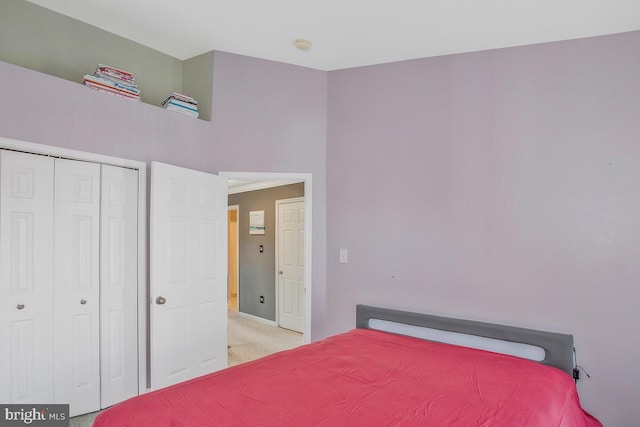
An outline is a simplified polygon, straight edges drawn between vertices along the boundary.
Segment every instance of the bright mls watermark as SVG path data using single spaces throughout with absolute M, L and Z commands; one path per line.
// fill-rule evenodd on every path
M 27 404 L 0 404 L 0 427 L 32 426 L 41 427 L 69 427 L 69 404 L 45 404 L 41 405 Z

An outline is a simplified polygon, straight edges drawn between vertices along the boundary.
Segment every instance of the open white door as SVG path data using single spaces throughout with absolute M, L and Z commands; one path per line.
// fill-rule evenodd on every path
M 151 352 L 151 389 L 157 389 L 227 367 L 227 246 L 227 178 L 152 161 L 151 174 L 150 256 Z

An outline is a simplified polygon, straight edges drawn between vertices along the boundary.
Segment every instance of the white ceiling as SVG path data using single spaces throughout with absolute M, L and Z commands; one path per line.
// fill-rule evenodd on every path
M 182 60 L 213 50 L 228 52 L 304 66 L 322 70 L 332 70 L 418 58 L 640 30 L 640 0 L 270 0 L 29 0 L 34 3 L 132 40 Z M 312 41 L 312 49 L 306 52 L 295 49 L 294 42 L 298 37 Z

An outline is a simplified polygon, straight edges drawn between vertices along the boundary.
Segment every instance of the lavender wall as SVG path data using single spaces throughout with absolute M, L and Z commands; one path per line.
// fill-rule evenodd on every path
M 214 61 L 213 117 L 215 142 L 211 155 L 211 160 L 224 159 L 224 166 L 218 169 L 229 171 L 280 172 L 312 173 L 312 263 L 312 340 L 326 336 L 324 319 L 326 302 L 326 196 L 327 74 L 319 71 L 230 54 L 217 52 Z M 305 195 L 308 199 L 310 192 L 305 186 Z
M 314 304 L 312 313 L 313 337 L 322 336 L 322 316 L 324 312 L 326 235 L 325 202 L 325 171 L 327 76 L 325 72 L 216 52 L 214 61 L 213 106 L 213 122 L 197 120 L 157 107 L 96 92 L 78 84 L 6 63 L 0 61 L 0 91 L 5 101 L 0 104 L 0 136 L 38 143 L 149 162 L 154 160 L 203 171 L 296 172 L 313 174 L 313 281 Z
M 583 405 L 608 426 L 635 426 L 639 418 L 640 343 L 637 331 L 640 295 L 640 31 L 620 35 L 419 60 L 329 72 L 327 166 L 327 282 L 328 332 L 345 331 L 354 325 L 354 305 L 359 302 L 570 333 L 575 335 L 579 361 L 593 377 L 578 382 Z M 349 264 L 338 264 L 339 248 L 349 248 Z
M 640 32 L 613 36 L 420 60 L 334 72 L 328 73 L 217 52 L 214 59 L 213 122 L 195 120 L 154 107 L 101 94 L 71 82 L 0 62 L 0 136 L 145 161 L 156 160 L 205 171 L 313 172 L 313 317 L 314 339 L 354 326 L 354 305 L 361 302 L 574 333 L 581 363 L 594 377 L 578 384 L 584 405 L 609 426 L 633 425 L 640 416 L 637 406 L 640 346 L 635 328 L 640 300 L 640 167 Z M 349 248 L 349 264 L 338 264 L 338 248 Z

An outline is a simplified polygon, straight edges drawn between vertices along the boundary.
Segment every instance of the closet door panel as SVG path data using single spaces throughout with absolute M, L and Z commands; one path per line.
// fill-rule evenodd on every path
M 107 407 L 138 394 L 137 287 L 138 272 L 137 267 L 137 235 L 138 173 L 134 170 L 106 165 L 102 165 L 101 200 L 101 315 L 101 408 Z
M 53 186 L 54 160 L 48 157 L 0 150 L 0 343 L 0 403 L 39 403 L 53 401 L 53 312 L 51 303 L 53 296 Z
M 55 159 L 54 238 L 54 345 L 55 403 L 70 403 L 70 416 L 94 411 L 100 408 L 99 331 L 99 271 L 100 179 L 100 164 L 62 159 Z

